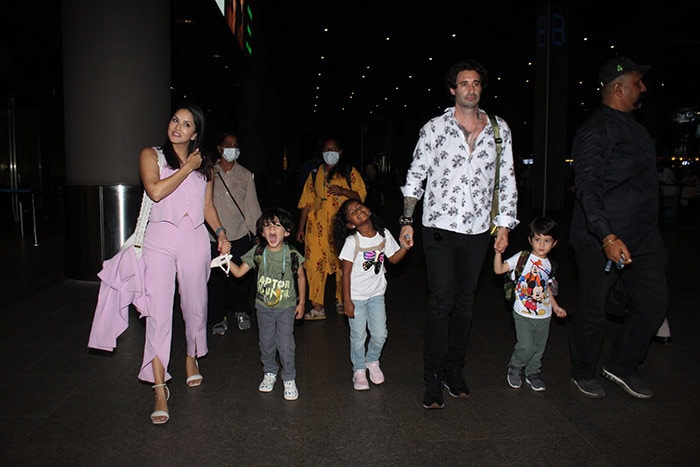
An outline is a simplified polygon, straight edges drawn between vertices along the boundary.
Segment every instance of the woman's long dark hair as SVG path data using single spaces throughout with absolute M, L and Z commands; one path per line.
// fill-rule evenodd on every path
M 209 181 L 211 177 L 211 169 L 212 163 L 210 158 L 201 146 L 203 139 L 205 127 L 205 118 L 201 107 L 193 103 L 183 102 L 174 109 L 173 115 L 180 109 L 187 110 L 192 113 L 196 132 L 197 134 L 194 140 L 190 141 L 188 147 L 188 153 L 190 153 L 199 147 L 203 160 L 201 165 L 197 170 Z M 163 151 L 168 166 L 174 169 L 180 169 L 180 161 L 174 150 L 168 135 L 166 135 L 165 141 L 161 147 Z
M 339 255 L 342 248 L 347 237 L 356 233 L 358 229 L 348 228 L 347 224 L 348 224 L 347 216 L 348 206 L 351 202 L 356 202 L 364 206 L 367 206 L 363 203 L 354 199 L 348 199 L 343 202 L 332 220 L 332 243 L 337 255 Z M 374 229 L 383 237 L 385 237 L 385 226 L 381 220 L 370 209 L 370 220 Z

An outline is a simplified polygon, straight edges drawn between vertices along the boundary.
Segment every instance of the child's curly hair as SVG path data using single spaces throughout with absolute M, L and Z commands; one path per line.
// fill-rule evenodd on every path
M 349 222 L 347 218 L 348 207 L 351 202 L 356 202 L 364 206 L 366 206 L 360 201 L 353 199 L 347 199 L 339 208 L 332 221 L 332 245 L 335 250 L 337 255 L 339 255 L 342 248 L 347 237 L 355 234 L 357 230 L 354 228 L 347 227 Z M 381 220 L 370 210 L 370 220 L 374 229 L 383 237 L 385 236 L 385 226 Z

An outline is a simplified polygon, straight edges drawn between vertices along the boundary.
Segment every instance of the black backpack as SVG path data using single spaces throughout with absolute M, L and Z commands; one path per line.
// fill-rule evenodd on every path
M 512 278 L 511 277 L 510 271 L 504 274 L 504 293 L 506 301 L 512 302 L 515 298 L 515 286 L 517 282 L 521 277 L 528 258 L 531 253 L 531 250 L 523 250 L 520 254 L 513 273 Z M 552 294 L 556 296 L 558 293 L 558 284 L 556 280 L 556 271 L 557 267 L 555 262 L 550 259 L 550 262 L 552 269 L 548 283 Z

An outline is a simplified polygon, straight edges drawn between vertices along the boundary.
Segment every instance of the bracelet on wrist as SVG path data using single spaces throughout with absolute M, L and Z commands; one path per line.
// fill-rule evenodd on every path
M 618 240 L 620 239 L 616 237 L 614 237 L 603 244 L 602 247 L 603 250 Z
M 399 219 L 399 224 L 402 226 L 412 226 L 413 222 L 413 221 L 412 217 L 405 216 L 401 216 Z
M 215 232 L 215 236 L 217 236 L 217 238 L 222 231 L 225 235 L 226 233 L 226 229 L 223 227 L 218 227 Z

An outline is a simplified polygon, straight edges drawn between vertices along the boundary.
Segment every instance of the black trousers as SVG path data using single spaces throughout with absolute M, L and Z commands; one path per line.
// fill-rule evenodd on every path
M 437 375 L 441 378 L 451 372 L 461 371 L 465 366 L 466 350 L 474 309 L 476 290 L 490 240 L 490 232 L 474 235 L 466 235 L 440 229 L 423 227 L 423 244 L 427 270 L 428 288 L 428 297 L 424 341 L 424 377 L 428 379 Z
M 666 250 L 660 235 L 644 243 L 655 247 L 650 252 L 638 254 L 631 250 L 633 262 L 620 271 L 604 272 L 606 258 L 599 245 L 579 246 L 575 248 L 575 257 L 579 275 L 576 307 L 571 316 L 570 347 L 572 365 L 571 376 L 577 380 L 595 379 L 598 368 L 598 358 L 602 349 L 606 332 L 606 304 L 608 295 L 613 287 L 623 285 L 627 292 L 629 301 L 621 329 L 615 338 L 608 355 L 604 357 L 603 366 L 614 374 L 624 377 L 634 373 L 645 357 L 651 340 L 666 315 L 668 300 L 668 290 L 666 270 L 667 261 Z M 618 275 L 622 283 L 616 283 Z
M 244 277 L 236 278 L 230 273 L 228 277 L 219 267 L 212 269 L 208 284 L 208 316 L 207 323 L 211 325 L 221 322 L 226 315 L 227 311 L 251 313 L 252 307 L 252 288 L 254 271 L 249 271 Z M 231 248 L 232 260 L 238 264 L 242 263 L 240 257 L 254 246 L 248 235 L 231 242 Z M 211 252 L 212 258 L 219 256 L 218 242 L 211 242 Z

